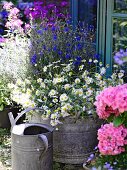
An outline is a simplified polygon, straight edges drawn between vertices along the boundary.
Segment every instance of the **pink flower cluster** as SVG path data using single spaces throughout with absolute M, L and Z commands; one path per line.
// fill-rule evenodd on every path
M 19 20 L 19 14 L 20 10 L 18 8 L 14 7 L 12 3 L 11 2 L 7 3 L 9 2 L 5 2 L 3 8 L 9 12 L 8 19 L 8 21 L 7 21 L 5 26 L 10 29 L 15 30 L 16 29 L 20 31 L 21 33 L 23 30 L 22 26 L 23 22 L 20 18 Z
M 7 10 L 10 10 L 12 8 L 13 4 L 12 2 L 4 2 L 3 8 Z
M 114 127 L 113 123 L 108 124 L 102 125 L 102 126 L 98 131 L 98 138 L 99 142 L 98 147 L 101 154 L 106 155 L 115 155 L 119 154 L 123 152 L 125 152 L 125 150 L 124 146 L 127 145 L 127 128 L 126 128 L 122 125 L 118 127 Z
M 113 114 L 114 116 L 118 116 L 124 112 L 127 111 L 127 84 L 123 84 L 125 85 L 121 85 L 114 87 L 110 87 L 103 90 L 96 98 L 96 102 L 94 103 L 96 107 L 97 115 L 98 113 L 99 118 L 103 119 L 107 119 L 109 117 Z

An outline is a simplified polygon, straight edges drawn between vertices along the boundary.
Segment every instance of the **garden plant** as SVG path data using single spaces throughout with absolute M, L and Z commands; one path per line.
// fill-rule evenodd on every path
M 124 71 L 119 69 L 118 64 L 123 66 L 126 62 L 127 52 L 123 50 L 118 51 L 114 58 L 116 64 L 113 67 L 113 71 L 111 75 L 107 77 L 107 69 L 111 66 L 107 65 L 105 67 L 101 60 L 101 56 L 96 53 L 94 42 L 95 42 L 96 32 L 95 28 L 79 22 L 75 28 L 68 13 L 69 5 L 68 1 L 61 1 L 58 3 L 46 3 L 38 1 L 29 6 L 21 10 L 12 3 L 3 2 L 3 7 L 5 13 L 6 11 L 5 22 L 6 31 L 1 38 L 0 47 L 0 76 L 6 77 L 6 79 L 0 79 L 0 111 L 4 109 L 5 106 L 15 103 L 23 109 L 38 107 L 44 110 L 43 112 L 39 113 L 42 119 L 49 119 L 52 126 L 56 127 L 63 124 L 64 120 L 67 118 L 74 118 L 76 123 L 77 121 L 86 119 L 89 117 L 101 119 L 104 121 L 98 132 L 98 142 L 97 151 L 95 150 L 95 154 L 91 154 L 88 160 L 92 160 L 91 165 L 93 170 L 101 168 L 103 170 L 122 170 L 127 169 L 127 96 L 127 85 L 123 82 Z M 32 115 L 37 114 L 37 112 L 30 112 L 27 118 Z

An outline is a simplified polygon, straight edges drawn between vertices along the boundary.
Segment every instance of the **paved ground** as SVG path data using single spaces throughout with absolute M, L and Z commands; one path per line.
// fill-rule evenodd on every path
M 2 164 L 0 161 L 0 170 L 6 170 L 6 169 Z

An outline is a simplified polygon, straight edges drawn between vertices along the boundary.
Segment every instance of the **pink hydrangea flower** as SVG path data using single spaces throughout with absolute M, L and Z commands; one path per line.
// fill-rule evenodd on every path
M 98 113 L 99 118 L 103 119 L 107 119 L 112 114 L 114 114 L 114 116 L 118 116 L 124 112 L 127 111 L 127 84 L 123 85 L 121 85 L 114 87 L 109 87 L 103 90 L 96 98 L 96 102 L 94 103 L 96 107 L 97 115 Z
M 109 123 L 111 124 L 106 124 L 101 126 L 101 127 L 98 131 L 98 139 L 99 141 L 98 146 L 99 150 L 102 155 L 117 155 L 123 152 L 125 152 L 125 145 L 127 145 L 127 128 L 126 128 L 122 125 L 118 127 L 114 127 L 113 123 Z

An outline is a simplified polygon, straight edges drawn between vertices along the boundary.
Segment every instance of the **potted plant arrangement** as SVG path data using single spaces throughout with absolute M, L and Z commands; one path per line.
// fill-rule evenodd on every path
M 93 104 L 98 93 L 105 88 L 112 85 L 115 86 L 115 85 L 123 83 L 122 76 L 123 78 L 123 73 L 118 73 L 116 72 L 108 79 L 105 77 L 106 69 L 100 64 L 99 68 L 100 72 L 95 72 L 89 71 L 85 69 L 85 59 L 80 63 L 82 63 L 78 68 L 78 73 L 75 69 L 73 61 L 70 59 L 68 64 L 64 64 L 57 62 L 52 63 L 51 65 L 47 66 L 47 70 L 44 72 L 45 76 L 44 78 L 31 79 L 31 78 L 24 80 L 26 81 L 19 80 L 14 84 L 10 85 L 11 89 L 11 96 L 13 100 L 19 104 L 21 104 L 24 108 L 29 107 L 39 107 L 44 109 L 44 111 L 41 115 L 42 119 L 46 118 L 50 118 L 52 125 L 59 129 L 54 132 L 54 159 L 59 162 L 66 163 L 76 164 L 83 163 L 83 161 L 87 159 L 88 154 L 92 152 L 93 148 L 97 145 L 97 130 L 103 121 L 99 121 L 96 115 L 96 111 Z
M 92 43 L 95 37 L 94 29 L 84 28 L 79 26 L 74 30 L 68 18 L 62 20 L 62 24 L 58 21 L 44 20 L 40 22 L 40 19 L 34 26 L 33 22 L 35 11 L 33 11 L 31 26 L 27 32 L 22 32 L 30 41 L 28 48 L 29 54 L 28 74 L 27 78 L 19 78 L 14 81 L 14 83 L 9 83 L 8 86 L 11 91 L 11 99 L 24 108 L 31 107 L 36 107 L 43 108 L 44 112 L 40 113 L 42 119 L 49 118 L 52 126 L 56 126 L 56 130 L 54 133 L 54 160 L 64 163 L 78 164 L 82 163 L 97 144 L 97 130 L 100 126 L 102 122 L 97 117 L 95 108 L 93 104 L 97 95 L 105 88 L 111 86 L 115 86 L 119 84 L 123 84 L 123 72 L 114 71 L 112 75 L 108 78 L 106 76 L 106 70 L 108 66 L 104 67 L 99 60 L 99 56 L 95 54 L 95 48 Z M 37 114 L 35 111 L 30 114 Z M 37 7 L 39 7 L 37 3 Z

